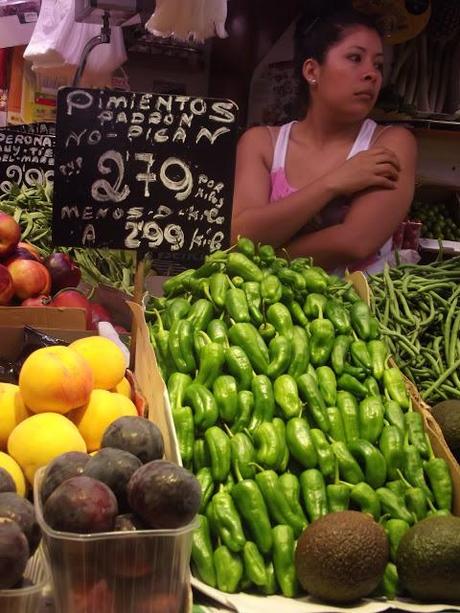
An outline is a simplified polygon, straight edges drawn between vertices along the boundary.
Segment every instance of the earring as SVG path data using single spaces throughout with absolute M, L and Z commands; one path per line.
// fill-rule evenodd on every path
M 310 79 L 309 82 L 310 85 L 315 86 L 317 85 L 317 80 L 315 79 Z

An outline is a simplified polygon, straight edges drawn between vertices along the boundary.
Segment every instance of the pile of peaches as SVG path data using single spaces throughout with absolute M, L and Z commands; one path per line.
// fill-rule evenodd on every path
M 86 312 L 87 329 L 96 329 L 99 321 L 111 321 L 110 313 L 101 305 L 90 302 L 85 294 L 77 289 L 81 279 L 81 272 L 78 266 L 67 253 L 59 252 L 52 253 L 45 258 L 41 257 L 39 252 L 32 244 L 25 242 L 21 242 L 21 230 L 19 225 L 12 216 L 0 211 L 0 306 L 43 306 L 83 308 Z

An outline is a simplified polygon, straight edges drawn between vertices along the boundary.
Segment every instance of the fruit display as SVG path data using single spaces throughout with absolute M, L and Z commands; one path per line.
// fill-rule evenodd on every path
M 310 589 L 308 580 L 312 567 L 306 568 L 301 543 L 314 539 L 316 527 L 322 519 L 330 525 L 337 512 L 358 511 L 372 516 L 372 527 L 363 529 L 362 545 L 336 558 L 342 569 L 330 561 L 336 573 L 358 575 L 356 590 L 336 591 L 330 602 L 348 602 L 370 593 L 374 588 L 391 597 L 400 592 L 393 580 L 398 543 L 406 529 L 427 516 L 451 513 L 452 483 L 447 462 L 434 456 L 424 430 L 422 416 L 413 409 L 400 369 L 388 364 L 388 350 L 380 335 L 378 321 L 348 282 L 327 274 L 306 258 L 289 259 L 277 256 L 273 248 L 241 237 L 233 248 L 211 254 L 199 269 L 186 271 L 164 282 L 164 297 L 153 298 L 147 309 L 151 340 L 167 387 L 184 466 L 193 470 L 201 486 L 200 525 L 193 537 L 192 568 L 196 578 L 225 592 L 249 591 L 293 597 L 300 593 L 299 584 Z M 376 563 L 355 567 L 358 553 L 363 561 L 366 548 Z M 315 570 L 328 572 L 326 561 Z M 295 551 L 300 557 L 296 574 Z M 327 592 L 317 596 L 327 600 Z
M 460 226 L 455 220 L 448 204 L 443 202 L 437 203 L 425 203 L 416 199 L 412 204 L 410 212 L 410 217 L 422 222 L 422 230 L 421 234 L 423 238 L 438 239 L 456 241 L 460 241 Z
M 380 332 L 385 338 L 392 355 L 403 372 L 417 387 L 425 401 L 430 403 L 453 398 L 460 398 L 460 347 L 458 341 L 460 326 L 460 313 L 458 306 L 460 295 L 458 288 L 460 279 L 459 256 L 446 260 L 424 265 L 405 265 L 401 267 L 391 268 L 386 267 L 383 273 L 369 276 L 368 280 L 372 291 L 374 313 L 378 319 Z
M 24 495 L 26 491 L 26 481 L 32 486 L 37 469 L 48 464 L 56 457 L 67 452 L 79 455 L 95 451 L 101 447 L 102 437 L 107 427 L 120 417 L 139 415 L 136 406 L 130 397 L 131 393 L 130 387 L 125 378 L 125 358 L 117 343 L 95 335 L 75 341 L 68 346 L 56 344 L 59 340 L 37 333 L 39 343 L 52 343 L 33 350 L 27 354 L 19 370 L 18 385 L 0 382 L 0 467 L 7 471 L 15 482 L 18 493 Z M 35 333 L 31 337 L 36 340 Z
M 55 282 L 59 284 L 64 274 L 68 280 L 76 277 L 76 266 L 80 269 L 85 280 L 92 284 L 105 285 L 118 288 L 128 294 L 133 294 L 134 278 L 134 252 L 126 251 L 67 248 L 58 256 L 53 256 L 51 237 L 53 186 L 50 182 L 43 185 L 38 184 L 34 187 L 12 185 L 10 193 L 3 193 L 0 197 L 0 211 L 16 221 L 16 226 L 0 218 L 0 260 L 2 256 L 2 244 L 5 240 L 6 249 L 16 239 L 18 223 L 23 240 L 34 246 L 40 258 L 44 258 Z M 1 272 L 0 274 L 0 293 L 1 291 Z M 67 283 L 68 287 L 74 283 Z

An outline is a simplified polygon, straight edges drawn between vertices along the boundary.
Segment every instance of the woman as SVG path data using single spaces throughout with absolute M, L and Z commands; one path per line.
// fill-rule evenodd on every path
M 381 35 L 371 18 L 347 9 L 316 20 L 306 28 L 300 20 L 296 32 L 296 64 L 307 98 L 306 114 L 301 120 L 276 128 L 258 127 L 248 130 L 240 140 L 237 153 L 232 228 L 233 239 L 239 234 L 287 250 L 291 256 L 312 256 L 318 265 L 339 272 L 345 268 L 376 271 L 390 253 L 392 234 L 407 214 L 414 192 L 416 158 L 416 143 L 412 134 L 402 127 L 381 127 L 367 117 L 376 102 L 382 84 L 383 48 Z

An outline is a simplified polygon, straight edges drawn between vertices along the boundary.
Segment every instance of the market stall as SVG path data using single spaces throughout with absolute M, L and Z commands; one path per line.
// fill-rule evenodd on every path
M 387 26 L 389 79 L 375 118 L 411 126 L 420 144 L 417 192 L 409 215 L 393 239 L 396 259 L 379 274 L 329 274 L 308 257 L 297 257 L 241 236 L 231 245 L 230 236 L 236 140 L 246 117 L 247 102 L 190 82 L 163 75 L 160 90 L 120 91 L 115 76 L 125 57 L 124 39 L 134 48 L 187 57 L 187 71 L 210 69 L 208 37 L 221 37 L 215 54 L 244 20 L 244 6 L 223 2 L 200 1 L 202 19 L 183 13 L 178 24 L 167 0 L 151 8 L 134 2 L 120 11 L 112 6 L 67 15 L 65 2 L 60 23 L 43 2 L 34 41 L 22 31 L 9 58 L 17 67 L 25 61 L 23 92 L 0 132 L 0 561 L 0 611 L 38 613 L 46 601 L 58 613 L 180 613 L 207 603 L 224 611 L 320 611 L 460 610 L 460 260 L 458 256 L 458 96 L 446 75 L 454 72 L 460 20 L 455 3 L 387 3 L 377 8 Z M 32 64 L 41 87 L 59 65 L 48 113 L 40 113 L 45 99 L 27 104 Z M 111 64 L 79 63 L 86 45 L 109 44 L 93 37 L 108 36 L 112 46 Z M 143 36 L 123 35 L 121 26 L 134 14 L 142 21 Z M 289 79 L 289 60 L 269 54 L 271 75 L 283 66 L 283 79 Z M 255 88 L 258 103 L 285 113 L 287 108 Z M 54 43 L 46 46 L 46 20 L 53 20 Z M 452 61 L 436 74 L 435 64 L 448 55 Z M 355 8 L 370 12 L 373 2 L 353 2 Z M 255 77 L 268 68 L 252 66 Z

